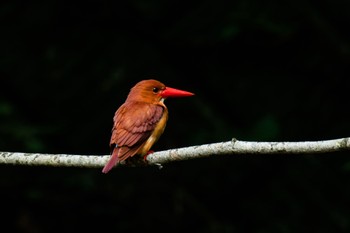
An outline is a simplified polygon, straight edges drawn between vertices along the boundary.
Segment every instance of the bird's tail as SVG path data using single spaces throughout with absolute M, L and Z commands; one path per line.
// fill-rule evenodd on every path
M 112 154 L 109 160 L 105 166 L 104 167 L 102 171 L 104 173 L 108 173 L 119 161 L 119 154 L 120 148 L 116 146 L 113 150 Z

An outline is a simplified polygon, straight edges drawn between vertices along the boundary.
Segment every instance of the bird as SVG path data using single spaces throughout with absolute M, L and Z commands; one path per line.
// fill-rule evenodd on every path
M 114 115 L 112 131 L 110 142 L 111 155 L 108 162 L 105 165 L 102 171 L 103 173 L 107 173 L 120 162 L 132 157 L 137 154 L 144 157 L 147 156 L 151 148 L 157 141 L 164 131 L 168 118 L 168 110 L 164 103 L 164 100 L 169 97 L 185 97 L 192 96 L 195 94 L 190 92 L 168 87 L 159 81 L 152 79 L 139 81 L 130 91 L 125 102 L 118 108 Z

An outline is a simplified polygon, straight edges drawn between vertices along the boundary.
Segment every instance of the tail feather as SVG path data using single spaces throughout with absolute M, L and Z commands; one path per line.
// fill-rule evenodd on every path
M 107 163 L 104 167 L 102 171 L 102 173 L 108 173 L 119 161 L 119 154 L 120 148 L 116 147 L 113 150 L 111 157 Z
M 141 145 L 134 147 L 130 148 L 126 146 L 118 147 L 117 146 L 114 148 L 111 156 L 110 159 L 104 167 L 102 171 L 103 173 L 107 173 L 118 163 L 125 160 L 130 157 L 133 157 L 140 149 L 143 145 L 142 143 Z

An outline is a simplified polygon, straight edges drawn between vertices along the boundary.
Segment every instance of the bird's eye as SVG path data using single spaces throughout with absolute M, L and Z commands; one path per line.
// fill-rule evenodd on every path
M 155 94 L 159 92 L 159 88 L 155 87 L 153 89 L 153 93 L 155 93 Z

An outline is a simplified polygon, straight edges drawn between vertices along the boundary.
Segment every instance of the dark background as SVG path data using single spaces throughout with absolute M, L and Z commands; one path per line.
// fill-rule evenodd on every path
M 350 136 L 349 112 L 350 18 L 350 1 L 250 1 L 246 0 L 226 1 L 147 1 L 133 0 L 113 3 L 93 1 L 78 2 L 50 1 L 13 1 L 0 4 L 0 151 L 88 154 L 104 155 L 109 153 L 108 147 L 114 112 L 123 102 L 131 87 L 138 81 L 149 78 L 155 78 L 172 87 L 186 90 L 196 93 L 195 97 L 166 100 L 170 115 L 165 133 L 153 149 L 159 150 L 232 140 L 286 141 L 323 140 Z M 22 232 L 79 232 L 95 229 L 99 232 L 109 231 L 218 232 L 350 232 L 350 160 L 347 152 L 322 155 L 240 155 L 217 157 L 166 164 L 161 171 L 155 167 L 135 168 L 120 167 L 105 175 L 98 169 L 37 167 L 0 165 L 1 229 Z

